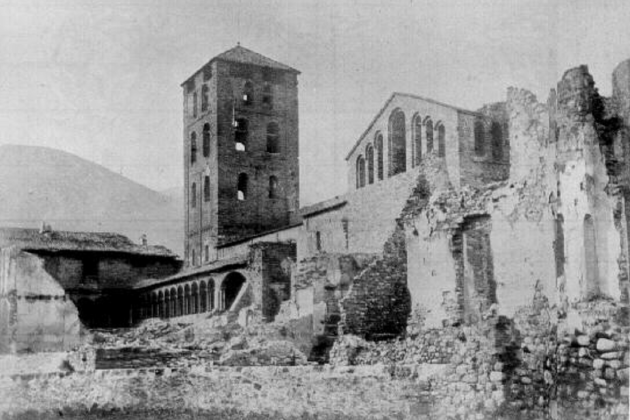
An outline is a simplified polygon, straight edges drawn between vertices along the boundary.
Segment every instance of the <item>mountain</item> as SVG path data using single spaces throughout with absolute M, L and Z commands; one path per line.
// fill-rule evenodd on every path
M 182 202 L 174 200 L 175 192 L 171 196 L 159 193 L 94 163 L 63 151 L 43 147 L 4 145 L 0 147 L 0 226 L 29 227 L 39 227 L 44 220 L 58 230 L 114 232 L 124 234 L 137 243 L 142 235 L 146 233 L 149 244 L 162 244 L 182 256 L 184 223 Z

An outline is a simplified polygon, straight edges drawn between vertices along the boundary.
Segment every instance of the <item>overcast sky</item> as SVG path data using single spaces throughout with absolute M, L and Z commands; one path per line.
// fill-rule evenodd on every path
M 617 63 L 630 57 L 630 6 L 629 0 L 592 1 L 580 0 L 415 1 L 407 0 L 320 1 L 172 0 L 0 0 L 0 144 L 40 145 L 62 149 L 101 164 L 132 179 L 158 190 L 182 185 L 182 103 L 180 83 L 212 57 L 236 45 L 240 41 L 242 45 L 300 70 L 299 86 L 302 205 L 345 192 L 345 155 L 393 90 L 414 93 L 475 110 L 484 103 L 503 100 L 508 85 L 528 88 L 544 100 L 565 69 L 587 63 L 602 94 L 610 95 L 610 74 Z

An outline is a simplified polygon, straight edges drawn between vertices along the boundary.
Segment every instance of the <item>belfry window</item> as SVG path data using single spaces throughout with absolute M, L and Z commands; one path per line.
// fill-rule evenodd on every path
M 278 197 L 278 182 L 277 177 L 273 175 L 269 177 L 269 198 L 274 199 Z
M 247 81 L 244 86 L 242 99 L 243 105 L 248 106 L 252 105 L 253 104 L 254 96 L 254 89 L 253 85 L 251 81 Z
M 272 122 L 267 125 L 267 153 L 279 153 L 279 132 L 278 123 Z
M 206 175 L 205 177 L 204 175 L 204 182 L 203 189 L 204 201 L 206 202 L 210 201 L 210 176 Z
M 402 110 L 398 109 L 393 111 L 389 119 L 389 148 L 388 152 L 389 156 L 389 177 L 406 171 L 406 141 L 405 116 Z
M 192 132 L 190 136 L 191 141 L 190 150 L 191 155 L 190 156 L 190 162 L 195 164 L 196 160 L 197 150 L 196 133 Z
M 201 111 L 204 112 L 208 110 L 209 98 L 209 89 L 208 87 L 205 83 L 203 86 L 202 84 L 201 97 Z
M 198 114 L 198 96 L 196 91 L 194 92 L 193 93 L 192 99 L 193 103 L 193 117 L 196 118 Z
M 235 120 L 234 134 L 235 144 L 235 149 L 238 151 L 245 151 L 247 143 L 248 137 L 248 121 L 243 118 L 239 118 Z
M 264 107 L 269 109 L 273 108 L 273 93 L 272 86 L 268 83 L 267 82 L 264 86 L 263 91 L 262 103 Z
M 204 157 L 209 157 L 210 153 L 210 126 L 207 122 L 203 127 L 203 143 L 202 148 Z
M 242 173 L 238 175 L 237 192 L 237 200 L 242 201 L 246 200 L 247 196 L 248 182 L 248 178 L 247 174 L 243 173 Z
M 196 207 L 197 197 L 197 192 L 196 183 L 192 183 L 191 187 L 190 196 L 190 204 L 192 208 L 195 208 Z

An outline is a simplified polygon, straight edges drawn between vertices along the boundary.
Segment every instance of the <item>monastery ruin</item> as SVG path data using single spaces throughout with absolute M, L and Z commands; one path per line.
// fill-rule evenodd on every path
M 18 367 L 23 356 L 55 365 L 36 374 L 15 371 L 0 378 L 0 390 L 12 397 L 0 406 L 7 419 L 22 418 L 24 407 L 35 406 L 40 419 L 65 410 L 67 416 L 101 413 L 85 401 L 119 410 L 158 409 L 173 410 L 173 406 L 233 418 L 321 418 L 508 419 L 628 419 L 630 236 L 630 59 L 618 64 L 612 75 L 612 97 L 600 96 L 586 65 L 567 70 L 545 102 L 524 89 L 508 88 L 506 100 L 471 111 L 409 93 L 392 93 L 346 156 L 349 192 L 305 208 L 299 205 L 298 71 L 239 45 L 211 59 L 182 84 L 184 110 L 185 252 L 183 263 L 165 248 L 131 244 L 125 237 L 48 231 L 5 232 L 0 259 L 0 348 Z M 170 335 L 149 350 L 152 324 Z M 96 377 L 103 400 L 85 394 L 84 384 Z M 59 388 L 59 398 L 41 392 L 47 380 Z M 176 352 L 161 351 L 180 341 Z M 127 339 L 125 347 L 105 344 Z

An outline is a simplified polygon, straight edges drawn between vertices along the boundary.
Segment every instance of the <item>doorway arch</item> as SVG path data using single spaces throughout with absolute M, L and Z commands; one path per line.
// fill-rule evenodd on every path
M 237 272 L 232 272 L 226 276 L 222 283 L 221 288 L 223 299 L 223 308 L 228 311 L 236 299 L 243 285 L 246 281 L 245 277 L 241 274 Z

